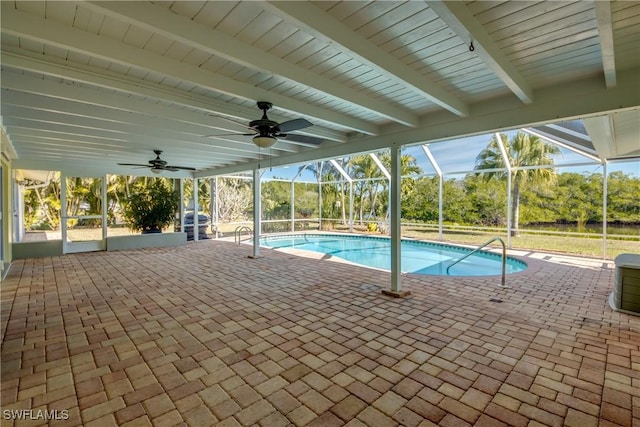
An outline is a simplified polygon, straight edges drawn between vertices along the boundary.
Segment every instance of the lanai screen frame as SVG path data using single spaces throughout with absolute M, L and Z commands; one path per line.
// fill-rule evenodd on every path
M 318 153 L 319 158 L 309 161 L 276 162 L 275 167 L 281 166 L 306 165 L 314 161 L 319 162 L 329 161 L 360 154 L 370 154 L 379 161 L 375 153 L 385 150 L 390 150 L 391 156 L 391 169 L 388 173 L 389 187 L 389 228 L 391 236 L 391 293 L 396 296 L 402 296 L 400 262 L 401 217 L 400 200 L 400 186 L 402 178 L 400 167 L 401 149 L 405 147 L 420 145 L 427 148 L 426 153 L 430 144 L 445 143 L 455 138 L 441 138 L 430 141 L 424 141 L 401 143 L 392 142 L 381 145 L 377 144 L 369 150 L 364 150 L 353 147 L 353 151 L 332 156 L 322 157 L 323 151 Z M 568 167 L 586 165 L 601 165 L 604 171 L 603 176 L 603 258 L 606 258 L 607 190 L 607 181 L 608 177 L 607 166 L 611 161 L 604 159 L 595 160 L 592 156 L 587 156 L 593 158 L 592 162 L 582 162 L 559 165 L 529 166 L 515 168 L 506 160 L 507 167 L 496 169 L 496 171 L 509 172 L 519 169 Z M 253 256 L 259 257 L 259 244 L 261 217 L 261 209 L 255 209 L 260 203 L 260 191 L 261 175 L 260 170 L 266 170 L 259 163 L 252 168 L 243 169 L 240 165 L 236 172 L 244 172 L 252 170 L 253 174 L 254 203 Z M 439 187 L 439 240 L 443 240 L 443 219 L 442 215 L 444 174 L 434 157 L 427 155 L 435 170 L 440 182 Z M 508 247 L 512 248 L 510 236 L 512 227 L 509 210 L 509 202 L 507 202 L 508 217 L 506 230 Z M 512 128 L 494 129 L 497 136 L 503 131 L 523 130 L 525 126 L 517 126 Z M 484 131 L 457 136 L 459 138 L 476 135 L 486 135 L 492 133 Z M 490 170 L 475 170 L 456 171 L 457 174 L 464 173 L 482 173 Z M 508 173 L 507 193 L 510 198 L 511 190 L 511 174 Z M 503 159 L 507 159 L 503 140 L 499 137 Z M 321 207 L 321 187 L 323 183 L 320 179 L 318 183 L 319 201 Z M 197 180 L 204 177 L 194 176 L 194 188 L 197 187 Z M 226 174 L 225 173 L 207 175 L 208 178 Z M 620 161 L 629 161 L 640 160 L 634 158 L 627 158 Z M 321 224 L 322 209 L 319 208 L 319 223 Z M 353 217 L 350 213 L 350 223 L 353 227 Z M 353 178 L 346 173 L 344 178 L 349 177 L 353 183 Z M 422 176 L 434 176 L 434 174 L 425 174 Z M 350 202 L 351 212 L 354 204 Z M 295 177 L 290 181 L 295 184 Z
M 575 152 L 586 159 L 584 162 L 572 162 L 559 165 L 528 166 L 514 167 L 510 164 L 506 151 L 505 144 L 499 132 L 494 133 L 499 142 L 502 158 L 507 167 L 491 169 L 467 169 L 452 171 L 445 173 L 430 149 L 431 144 L 447 143 L 447 141 L 425 143 L 407 144 L 401 147 L 420 146 L 434 169 L 435 173 L 424 173 L 413 175 L 405 175 L 400 178 L 438 177 L 439 181 L 438 202 L 438 240 L 443 241 L 444 222 L 443 213 L 443 186 L 447 176 L 465 174 L 479 174 L 489 172 L 506 172 L 507 178 L 507 200 L 505 208 L 507 213 L 507 221 L 505 233 L 508 248 L 512 249 L 511 238 L 513 227 L 512 220 L 511 203 L 512 171 L 543 168 L 550 169 L 555 169 L 580 166 L 601 166 L 603 170 L 603 228 L 602 232 L 603 246 L 602 255 L 606 260 L 607 254 L 607 186 L 608 177 L 607 164 L 618 162 L 631 162 L 639 160 L 631 158 L 611 161 L 601 160 L 589 153 L 564 144 L 540 134 L 529 128 L 521 128 L 519 130 L 542 139 L 552 144 Z M 377 154 L 388 150 L 380 149 L 373 151 L 354 153 L 348 156 L 342 156 L 318 161 L 321 171 L 325 163 L 330 163 L 339 173 L 349 186 L 349 217 L 348 222 L 349 232 L 353 232 L 354 216 L 353 183 L 359 181 L 376 181 L 385 180 L 390 183 L 391 176 Z M 318 217 L 309 219 L 317 220 L 321 229 L 323 220 L 322 207 L 322 185 L 342 185 L 343 181 L 322 180 L 322 173 L 318 175 L 319 181 L 299 180 L 301 174 L 312 162 L 307 163 L 294 165 L 299 167 L 297 174 L 290 179 L 276 178 L 268 178 L 263 181 L 274 181 L 287 182 L 291 184 L 290 203 L 290 231 L 295 232 L 295 183 L 301 183 L 317 185 L 319 202 Z M 385 178 L 354 178 L 336 161 L 358 155 L 369 155 Z M 218 216 L 212 208 L 211 223 L 215 228 L 217 237 Z M 252 177 L 237 175 L 226 175 L 226 177 L 252 180 Z M 260 222 L 281 222 L 286 220 L 264 220 Z M 218 203 L 218 197 L 212 197 L 212 202 Z M 266 170 L 262 168 L 261 177 Z M 390 193 L 391 185 L 387 188 Z

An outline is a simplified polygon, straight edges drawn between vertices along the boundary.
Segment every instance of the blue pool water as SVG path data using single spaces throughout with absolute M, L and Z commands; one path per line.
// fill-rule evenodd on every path
M 467 248 L 444 244 L 406 240 L 402 240 L 401 247 L 401 268 L 403 272 L 434 275 L 472 276 L 501 275 L 501 255 L 484 251 L 480 251 L 452 267 L 448 275 L 446 270 L 449 265 L 471 251 Z M 357 264 L 389 270 L 391 265 L 390 258 L 391 245 L 389 238 L 362 236 L 311 234 L 299 235 L 290 235 L 268 236 L 261 238 L 261 246 L 272 248 L 293 248 L 318 252 L 338 257 Z M 513 258 L 507 257 L 506 268 L 506 274 L 522 271 L 528 267 L 525 263 Z

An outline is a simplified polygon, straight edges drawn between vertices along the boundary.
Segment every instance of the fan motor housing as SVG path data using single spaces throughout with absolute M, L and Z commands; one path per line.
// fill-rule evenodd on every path
M 249 127 L 256 130 L 260 135 L 267 135 L 279 132 L 279 125 L 276 121 L 270 120 L 267 116 L 267 111 L 272 108 L 272 103 L 264 101 L 258 101 L 257 104 L 258 108 L 263 111 L 263 115 L 260 119 L 254 120 L 249 123 Z
M 268 119 L 264 120 L 265 119 L 255 120 L 250 122 L 249 127 L 256 130 L 260 133 L 269 133 L 278 131 L 278 123 L 274 121 Z
M 258 100 L 257 105 L 260 110 L 266 111 L 265 112 L 271 109 L 272 107 L 272 103 L 270 102 L 263 101 L 259 101 Z

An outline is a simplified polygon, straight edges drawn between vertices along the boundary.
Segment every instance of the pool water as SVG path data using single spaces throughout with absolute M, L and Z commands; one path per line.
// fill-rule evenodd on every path
M 451 245 L 418 241 L 402 240 L 401 245 L 401 268 L 403 272 L 432 275 L 473 276 L 500 275 L 502 267 L 501 255 L 483 251 L 478 252 L 452 267 L 447 274 L 447 267 L 458 259 L 469 253 L 471 249 Z M 293 248 L 312 251 L 334 256 L 360 265 L 389 270 L 391 266 L 391 239 L 380 237 L 318 234 L 291 235 L 266 236 L 261 238 L 261 246 L 271 248 Z M 523 262 L 507 256 L 506 267 L 506 274 L 518 272 L 526 269 L 527 265 Z

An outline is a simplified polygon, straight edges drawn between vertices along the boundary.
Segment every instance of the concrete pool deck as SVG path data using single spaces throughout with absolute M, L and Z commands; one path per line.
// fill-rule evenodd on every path
M 380 294 L 389 284 L 389 272 L 263 248 L 259 259 L 248 259 L 252 248 L 223 241 L 207 240 L 177 247 L 89 253 L 15 261 L 2 284 L 2 425 L 46 425 L 45 420 L 11 421 L 3 415 L 49 410 L 69 417 L 49 424 L 69 426 L 151 425 L 228 426 L 443 426 L 640 425 L 640 317 L 611 311 L 606 300 L 613 287 L 613 262 L 549 254 L 508 251 L 529 263 L 528 270 L 508 276 L 509 289 L 498 288 L 496 277 L 403 276 L 403 289 L 412 291 L 408 298 L 396 299 Z

